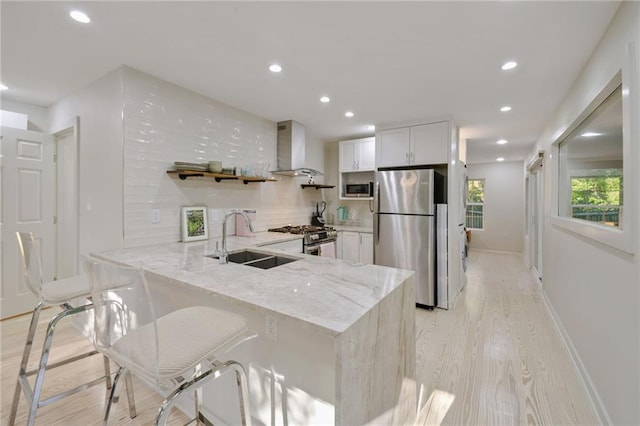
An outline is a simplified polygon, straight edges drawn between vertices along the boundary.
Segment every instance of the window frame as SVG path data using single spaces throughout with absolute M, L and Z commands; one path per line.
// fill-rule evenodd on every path
M 465 222 L 465 228 L 471 230 L 484 230 L 485 219 L 485 200 L 486 194 L 485 187 L 486 179 L 482 178 L 467 178 L 467 197 L 466 201 Z M 479 228 L 470 227 L 467 222 L 468 218 L 467 218 L 469 211 L 469 206 L 478 206 L 482 206 L 481 225 L 483 226 Z M 472 202 L 469 201 L 469 184 L 474 181 L 482 181 L 482 196 L 483 200 L 482 203 Z
M 553 199 L 550 221 L 553 226 L 576 234 L 598 243 L 611 247 L 628 254 L 634 254 L 638 248 L 635 239 L 636 225 L 633 219 L 638 215 L 638 191 L 637 182 L 634 178 L 634 168 L 638 166 L 638 156 L 633 147 L 640 143 L 637 133 L 639 105 L 638 92 L 640 88 L 640 80 L 636 74 L 640 71 L 640 66 L 636 47 L 630 44 L 628 53 L 622 67 L 594 98 L 588 106 L 573 122 L 568 128 L 558 132 L 552 147 L 555 160 L 552 168 L 554 172 Z M 623 186 L 624 208 L 625 212 L 620 223 L 620 228 L 603 225 L 593 222 L 561 216 L 559 198 L 560 184 L 559 177 L 560 143 L 621 85 L 622 89 L 623 143 Z M 635 117 L 633 123 L 630 117 Z
M 624 217 L 624 203 L 616 205 L 612 204 L 605 205 L 601 204 L 574 204 L 571 202 L 569 206 L 569 216 L 565 216 L 568 217 L 575 218 L 574 213 L 574 208 L 591 208 L 595 209 L 602 208 L 617 208 L 618 212 L 618 226 L 606 225 L 614 229 L 620 229 L 621 224 L 620 217 Z M 569 176 L 569 182 L 572 186 L 574 179 L 585 179 L 603 177 L 608 177 L 606 170 L 618 170 L 616 169 L 594 169 L 587 171 L 583 171 Z M 623 174 L 615 177 L 622 179 L 619 183 L 622 187 L 622 191 L 620 194 L 620 198 L 624 201 L 624 193 Z M 570 198 L 572 198 L 573 190 L 571 190 Z M 592 222 L 586 219 L 581 219 L 590 222 Z M 595 223 L 599 223 L 601 222 L 593 221 Z

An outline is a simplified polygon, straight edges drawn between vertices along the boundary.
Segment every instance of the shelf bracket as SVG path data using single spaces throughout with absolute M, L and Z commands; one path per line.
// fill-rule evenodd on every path
M 215 179 L 215 181 L 219 183 L 220 182 L 223 180 L 235 180 L 239 179 L 235 176 L 225 177 L 221 177 L 217 176 L 213 179 Z
M 178 174 L 180 180 L 185 180 L 189 177 L 202 177 L 205 175 L 203 174 Z
M 308 188 L 315 188 L 316 190 L 323 189 L 330 189 L 335 187 L 334 185 L 316 184 L 301 184 L 301 186 L 303 189 Z

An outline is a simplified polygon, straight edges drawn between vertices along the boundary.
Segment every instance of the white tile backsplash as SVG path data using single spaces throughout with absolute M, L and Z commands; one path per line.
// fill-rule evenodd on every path
M 207 178 L 193 178 L 182 181 L 165 173 L 177 161 L 194 162 L 223 161 L 223 167 L 241 167 L 254 164 L 275 168 L 276 156 L 276 123 L 229 106 L 133 69 L 124 67 L 124 247 L 180 240 L 180 207 L 187 205 L 206 205 L 209 209 L 209 238 L 219 238 L 223 214 L 231 208 L 257 209 L 256 230 L 262 230 L 286 224 L 309 224 L 313 203 L 322 197 L 322 191 L 302 190 L 299 185 L 306 180 L 302 178 L 277 177 L 278 182 L 244 184 L 238 181 L 217 182 Z M 151 209 L 160 210 L 161 223 L 151 224 Z M 235 220 L 229 219 L 228 232 L 233 233 L 235 229 Z

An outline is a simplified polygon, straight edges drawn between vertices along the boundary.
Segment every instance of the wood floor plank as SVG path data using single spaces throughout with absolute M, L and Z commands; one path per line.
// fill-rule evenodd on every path
M 417 349 L 417 379 L 425 385 L 425 398 L 443 392 L 451 397 L 445 415 L 438 404 L 426 404 L 419 414 L 417 424 L 424 425 L 580 425 L 600 424 L 595 411 L 582 386 L 581 381 L 544 302 L 541 287 L 529 272 L 520 255 L 480 251 L 470 251 L 467 286 L 461 294 L 454 310 L 416 311 Z

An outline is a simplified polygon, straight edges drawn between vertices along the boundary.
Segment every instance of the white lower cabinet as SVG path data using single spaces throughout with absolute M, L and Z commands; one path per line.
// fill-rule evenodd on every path
M 342 259 L 355 262 L 359 262 L 359 232 L 353 232 L 343 231 L 342 234 Z
M 373 235 L 369 233 L 363 233 L 351 231 L 343 231 L 339 233 L 338 242 L 338 258 L 345 260 L 367 264 L 373 264 Z
M 373 264 L 373 234 L 365 233 L 359 233 L 360 239 L 360 250 L 359 254 L 360 262 L 366 264 Z

